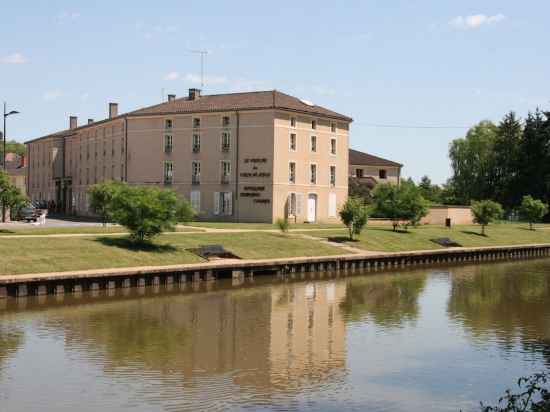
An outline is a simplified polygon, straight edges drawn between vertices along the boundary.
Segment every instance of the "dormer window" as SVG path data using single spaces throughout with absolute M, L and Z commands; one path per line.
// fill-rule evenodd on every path
M 228 116 L 223 116 L 222 119 L 222 126 L 224 127 L 228 127 L 230 124 L 230 117 Z
M 199 118 L 193 118 L 193 128 L 200 128 L 201 126 L 201 119 Z
M 173 125 L 173 121 L 170 119 L 166 119 L 165 122 L 165 129 L 170 130 L 172 129 Z

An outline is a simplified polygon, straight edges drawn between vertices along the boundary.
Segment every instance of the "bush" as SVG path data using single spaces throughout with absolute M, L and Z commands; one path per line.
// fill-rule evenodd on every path
M 0 169 L 0 198 L 1 214 L 0 218 L 4 223 L 6 216 L 6 209 L 17 209 L 22 206 L 28 203 L 28 198 L 15 186 L 11 183 L 9 177 L 6 172 Z
M 516 394 L 512 393 L 511 390 L 507 390 L 504 396 L 499 399 L 497 406 L 486 406 L 481 402 L 481 412 L 537 412 L 550 411 L 550 394 L 548 386 L 550 379 L 550 375 L 545 372 L 538 373 L 528 377 L 523 377 L 518 380 L 517 384 L 519 388 L 520 392 Z
M 100 183 L 91 186 L 88 190 L 90 197 L 90 207 L 94 213 L 100 217 L 103 224 L 105 226 L 107 222 L 112 221 L 112 213 L 111 208 L 113 199 L 116 193 L 123 188 L 127 187 L 126 183 L 114 181 L 108 181 Z
M 534 199 L 532 196 L 528 195 L 523 197 L 522 202 L 520 208 L 520 214 L 522 218 L 526 220 L 529 224 L 529 228 L 533 231 L 533 223 L 542 221 L 543 217 L 547 214 L 549 209 L 547 204 L 538 199 Z
M 403 221 L 406 230 L 409 225 L 417 225 L 423 217 L 427 215 L 428 211 L 428 203 L 422 196 L 417 186 L 411 180 L 405 180 L 399 185 L 388 183 L 377 184 L 373 192 L 373 212 L 378 216 L 392 220 L 394 232 Z
M 350 197 L 343 206 L 339 213 L 341 220 L 348 228 L 350 241 L 354 239 L 354 235 L 360 235 L 363 228 L 367 223 L 368 219 L 368 210 L 361 198 L 354 197 Z
M 114 221 L 124 226 L 130 231 L 132 240 L 139 242 L 147 241 L 164 231 L 173 231 L 177 222 L 189 222 L 194 216 L 194 211 L 186 200 L 179 199 L 174 191 L 155 188 L 133 187 L 122 185 L 115 191 L 111 200 L 108 205 L 108 211 Z
M 485 227 L 490 223 L 496 220 L 501 218 L 503 214 L 502 206 L 498 203 L 490 200 L 484 200 L 480 201 L 473 201 L 471 207 L 472 212 L 474 217 L 474 223 L 480 224 L 482 228 L 481 234 L 485 236 Z
M 288 219 L 287 219 L 280 218 L 276 220 L 276 225 L 279 229 L 280 231 L 284 233 L 288 232 L 290 225 Z

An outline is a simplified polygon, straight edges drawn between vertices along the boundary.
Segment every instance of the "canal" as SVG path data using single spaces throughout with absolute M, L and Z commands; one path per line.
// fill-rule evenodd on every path
M 0 411 L 52 411 L 232 411 L 441 411 L 476 410 L 480 400 L 493 402 L 521 376 L 546 369 L 550 364 L 550 259 L 536 260 L 373 274 L 345 277 L 307 274 L 306 279 L 255 278 L 236 288 L 231 280 L 169 287 L 104 291 L 93 294 L 10 298 L 0 301 Z

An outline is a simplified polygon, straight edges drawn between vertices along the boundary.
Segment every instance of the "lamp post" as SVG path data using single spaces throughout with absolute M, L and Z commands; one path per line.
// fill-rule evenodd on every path
M 6 169 L 6 137 L 7 139 L 6 132 L 6 121 L 7 117 L 11 115 L 17 114 L 20 112 L 13 110 L 7 113 L 7 107 L 6 102 L 4 102 L 3 119 L 3 166 L 4 172 Z

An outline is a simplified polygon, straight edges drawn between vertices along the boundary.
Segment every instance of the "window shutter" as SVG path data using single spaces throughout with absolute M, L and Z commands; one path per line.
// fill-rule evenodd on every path
M 197 212 L 200 212 L 200 191 L 192 191 L 191 194 L 191 205 L 193 209 Z
M 220 192 L 214 192 L 214 215 L 219 215 L 220 211 Z
M 336 217 L 336 194 L 334 193 L 329 193 L 329 217 Z
M 233 214 L 232 205 L 232 192 L 228 192 L 224 194 L 226 198 L 227 209 L 226 212 L 227 215 L 231 215 Z

